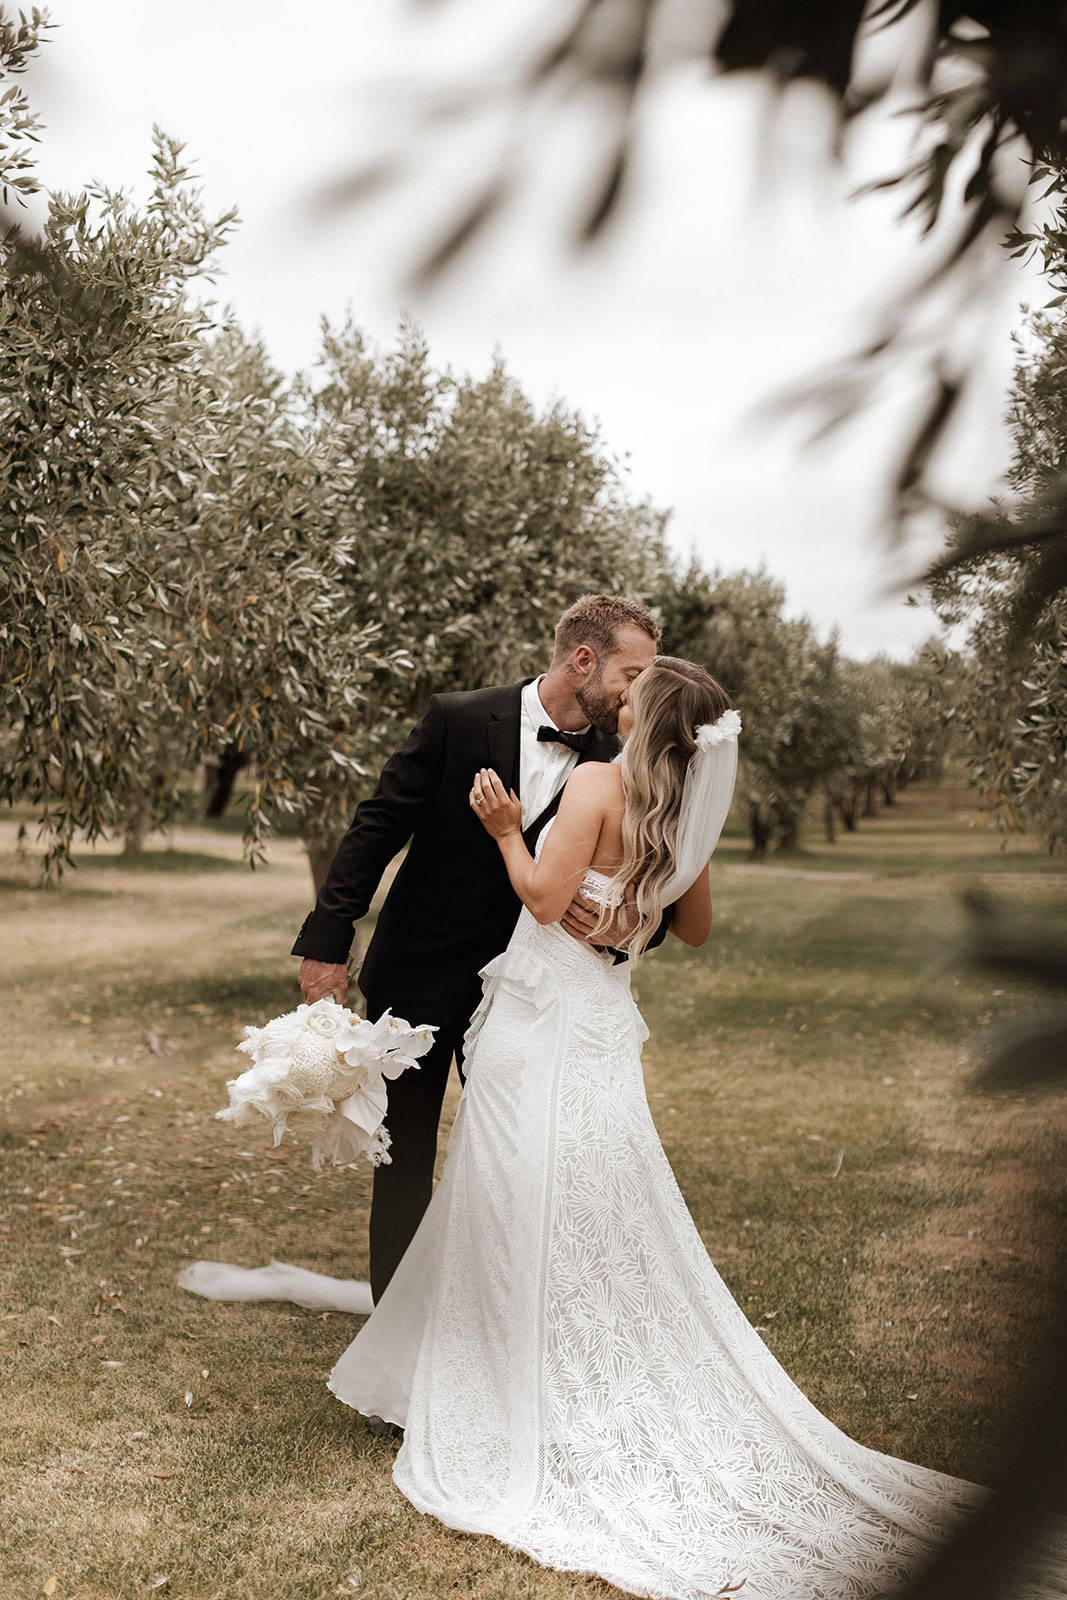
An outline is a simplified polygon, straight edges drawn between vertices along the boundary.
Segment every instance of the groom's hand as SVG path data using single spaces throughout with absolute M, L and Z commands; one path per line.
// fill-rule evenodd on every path
M 605 928 L 598 931 L 594 941 L 589 938 L 600 919 L 600 905 L 581 893 L 577 894 L 561 920 L 562 927 L 573 937 L 583 942 L 590 942 L 598 949 L 621 947 L 638 922 L 633 890 L 627 889 L 623 902 Z
M 342 1005 L 346 1004 L 348 983 L 348 970 L 345 964 L 326 963 L 304 958 L 299 969 L 298 979 L 305 1003 L 312 1004 L 323 998 L 333 997 Z

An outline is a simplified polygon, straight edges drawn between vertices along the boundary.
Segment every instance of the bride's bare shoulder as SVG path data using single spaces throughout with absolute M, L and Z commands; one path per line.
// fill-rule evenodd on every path
M 591 804 L 610 804 L 620 798 L 622 793 L 622 780 L 620 768 L 616 763 L 588 761 L 574 768 L 567 781 L 567 792 Z

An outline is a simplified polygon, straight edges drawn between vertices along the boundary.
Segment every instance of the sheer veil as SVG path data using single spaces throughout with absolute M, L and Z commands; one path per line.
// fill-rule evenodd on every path
M 201 1260 L 188 1265 L 177 1277 L 178 1286 L 205 1298 L 231 1302 L 283 1301 L 310 1309 L 339 1311 L 368 1316 L 374 1307 L 369 1283 L 361 1280 L 341 1280 L 276 1260 L 260 1268 L 244 1268 L 230 1263 Z
M 668 906 L 679 898 L 700 875 L 715 849 L 730 809 L 736 778 L 741 720 L 737 710 L 728 709 L 714 722 L 696 729 L 697 748 L 690 760 L 685 780 L 674 853 L 674 871 L 662 888 L 662 905 Z

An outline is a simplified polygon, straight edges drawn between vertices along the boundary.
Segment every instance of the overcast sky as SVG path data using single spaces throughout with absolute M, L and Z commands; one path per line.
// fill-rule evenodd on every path
M 415 302 L 401 285 L 435 219 L 446 219 L 492 124 L 423 145 L 417 175 L 398 192 L 365 206 L 315 207 L 312 199 L 385 139 L 413 82 L 443 72 L 461 76 L 500 49 L 502 18 L 515 33 L 544 23 L 549 0 L 452 0 L 414 16 L 388 0 L 323 0 L 308 10 L 274 0 L 186 0 L 180 11 L 138 0 L 50 0 L 56 30 L 29 88 L 45 123 L 39 174 L 47 187 L 74 188 L 93 178 L 142 193 L 153 121 L 185 141 L 211 207 L 239 206 L 242 219 L 217 289 L 248 327 L 260 330 L 277 362 L 291 370 L 314 361 L 320 314 L 340 318 L 347 304 L 373 337 L 387 342 L 405 308 L 424 324 L 439 363 L 480 372 L 498 348 L 525 389 L 543 402 L 559 396 L 596 419 L 627 469 L 632 490 L 671 510 L 673 543 L 725 568 L 763 563 L 786 584 L 790 610 L 809 614 L 823 634 L 837 626 L 849 654 L 906 653 L 932 629 L 929 616 L 885 592 L 897 572 L 876 532 L 900 422 L 920 380 L 905 372 L 884 400 L 816 450 L 802 448 L 802 421 L 783 424 L 752 409 L 874 327 L 878 313 L 914 267 L 914 242 L 898 222 L 899 196 L 847 199 L 861 177 L 881 177 L 905 151 L 912 119 L 888 116 L 856 131 L 847 172 L 835 177 L 824 157 L 830 122 L 815 91 L 798 91 L 791 115 L 773 123 L 765 90 L 750 81 L 706 82 L 688 67 L 669 74 L 644 108 L 635 178 L 618 224 L 595 254 L 577 261 L 561 246 L 559 221 L 574 205 L 598 146 L 588 109 L 560 107 L 541 136 L 538 161 L 506 219 L 428 301 Z M 982 352 L 982 379 L 941 470 L 946 493 L 980 501 L 1006 462 L 1001 412 L 1019 300 L 1035 288 L 1020 272 L 953 329 Z

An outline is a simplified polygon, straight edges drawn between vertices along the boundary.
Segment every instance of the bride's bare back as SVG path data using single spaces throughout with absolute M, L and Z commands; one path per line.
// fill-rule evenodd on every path
M 601 808 L 600 829 L 589 866 L 594 871 L 610 876 L 617 870 L 623 858 L 622 827 L 624 804 L 623 780 L 620 767 L 616 764 L 590 763 L 581 769 L 584 782 L 590 791 L 590 801 Z M 586 771 L 591 775 L 584 778 Z

